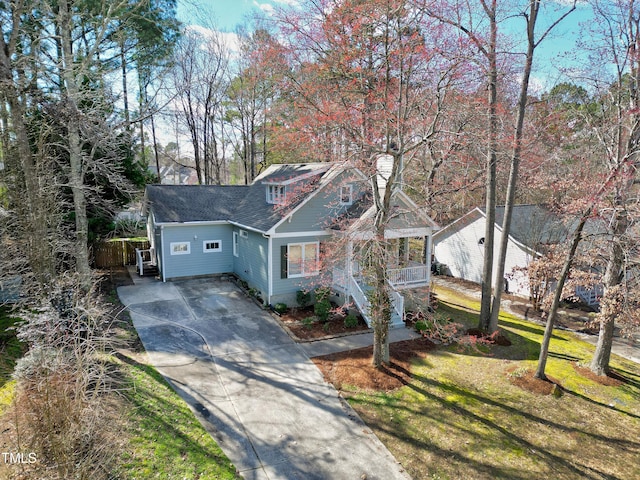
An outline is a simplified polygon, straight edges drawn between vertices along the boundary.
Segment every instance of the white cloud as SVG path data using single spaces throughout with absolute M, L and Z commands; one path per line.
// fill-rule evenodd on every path
M 269 3 L 264 3 L 266 2 L 261 3 L 256 0 L 253 1 L 254 5 L 263 12 L 268 15 L 272 15 L 275 11 L 275 7 L 274 4 L 279 6 L 288 7 L 299 7 L 299 0 L 273 0 Z
M 237 34 L 230 32 L 223 32 L 215 30 L 195 24 L 191 24 L 186 27 L 185 30 L 196 34 L 208 39 L 218 38 L 229 52 L 233 54 L 239 51 L 240 42 Z

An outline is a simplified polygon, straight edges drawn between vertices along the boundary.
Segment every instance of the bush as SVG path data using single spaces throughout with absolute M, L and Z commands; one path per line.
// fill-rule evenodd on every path
M 330 288 L 326 287 L 320 287 L 315 290 L 315 298 L 316 302 L 319 302 L 327 300 L 328 302 L 331 292 Z
M 331 311 L 331 304 L 328 299 L 322 299 L 324 300 L 317 301 L 314 306 L 314 312 L 315 314 L 321 322 L 327 322 Z
M 287 311 L 288 308 L 286 304 L 284 303 L 276 303 L 274 307 L 274 309 L 277 313 L 282 315 L 283 314 Z
M 355 328 L 358 324 L 358 320 L 356 316 L 352 314 L 350 314 L 346 316 L 344 320 L 344 324 L 346 328 Z
M 312 326 L 315 321 L 314 317 L 305 317 L 307 318 L 303 318 L 301 322 L 306 328 L 311 329 Z
M 309 291 L 304 290 L 300 290 L 296 292 L 296 300 L 299 307 L 303 308 L 309 305 L 311 301 L 311 292 Z
M 417 332 L 422 333 L 426 332 L 428 330 L 428 326 L 426 322 L 421 320 L 415 323 L 414 327 Z

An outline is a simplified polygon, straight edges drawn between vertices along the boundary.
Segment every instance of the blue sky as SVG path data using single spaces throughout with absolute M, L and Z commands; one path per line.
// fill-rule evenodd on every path
M 214 22 L 222 32 L 233 32 L 238 24 L 242 24 L 247 16 L 260 11 L 268 13 L 277 5 L 290 5 L 295 3 L 295 0 L 179 0 L 178 13 L 178 17 L 185 23 L 190 23 L 190 5 L 196 4 L 202 7 L 201 11 L 205 10 L 212 13 Z
M 545 89 L 549 88 L 559 81 L 558 67 L 569 67 L 572 57 L 579 53 L 575 43 L 581 29 L 581 24 L 588 20 L 588 9 L 579 3 L 578 9 L 566 18 L 536 50 L 536 58 L 534 66 L 534 87 Z M 298 4 L 297 0 L 178 0 L 178 17 L 186 24 L 192 24 L 197 16 L 205 16 L 211 20 L 211 24 L 221 31 L 230 33 L 235 31 L 237 26 L 244 23 L 249 16 L 259 12 L 269 14 L 276 6 L 284 6 Z M 521 31 L 524 27 L 524 22 L 521 18 L 507 23 Z M 544 17 L 539 20 L 536 30 L 541 34 L 549 20 Z M 560 7 L 567 4 L 570 0 L 558 0 L 554 2 L 549 2 L 547 6 Z M 503 29 L 512 27 L 503 24 Z

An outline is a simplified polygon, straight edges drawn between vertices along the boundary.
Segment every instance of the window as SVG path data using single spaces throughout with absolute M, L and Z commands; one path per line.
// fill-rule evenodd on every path
M 240 256 L 239 255 L 238 242 L 239 244 L 239 236 L 238 232 L 234 231 L 233 234 L 233 255 L 236 257 Z
M 292 244 L 287 245 L 287 253 L 286 257 L 287 269 L 287 277 L 301 277 L 318 275 L 319 251 L 319 242 L 308 243 Z
M 190 242 L 173 242 L 171 243 L 170 244 L 170 251 L 171 255 L 181 255 L 190 254 Z
M 352 203 L 352 185 L 342 185 L 340 188 L 340 204 L 343 205 L 351 205 Z
M 216 252 L 220 252 L 222 251 L 222 247 L 221 240 L 206 240 L 204 241 L 203 242 L 203 252 L 205 253 Z
M 286 187 L 283 185 L 267 185 L 267 203 L 272 204 L 280 204 L 284 203 L 286 194 Z
M 239 233 L 240 237 L 243 238 L 248 238 L 248 232 L 244 230 L 240 230 Z

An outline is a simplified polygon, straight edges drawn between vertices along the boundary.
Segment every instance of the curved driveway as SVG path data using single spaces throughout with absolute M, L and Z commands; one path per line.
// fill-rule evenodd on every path
M 201 421 L 245 479 L 319 479 L 356 480 L 362 478 L 388 480 L 409 478 L 395 459 L 321 374 L 302 349 L 287 335 L 273 318 L 254 304 L 231 282 L 207 278 L 165 283 L 155 282 L 118 288 L 121 301 L 129 308 L 135 326 L 151 361 L 195 411 Z

